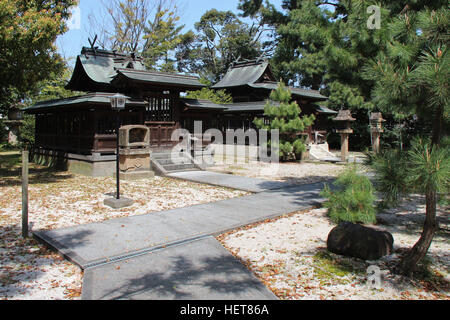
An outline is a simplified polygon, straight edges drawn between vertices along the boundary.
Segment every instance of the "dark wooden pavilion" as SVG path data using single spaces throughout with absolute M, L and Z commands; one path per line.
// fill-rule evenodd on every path
M 35 155 L 55 156 L 92 163 L 110 162 L 114 160 L 116 135 L 115 136 L 116 112 L 111 109 L 109 97 L 117 93 L 123 94 L 129 97 L 126 110 L 120 113 L 121 125 L 135 124 L 149 126 L 151 133 L 151 149 L 154 151 L 170 149 L 177 142 L 171 141 L 172 132 L 180 127 L 193 132 L 194 121 L 202 121 L 204 130 L 215 127 L 221 131 L 253 128 L 253 118 L 263 116 L 265 103 L 271 92 L 277 85 L 267 60 L 247 61 L 233 64 L 220 82 L 213 86 L 214 89 L 226 89 L 233 97 L 233 104 L 219 105 L 206 100 L 188 99 L 182 97 L 183 92 L 200 89 L 204 87 L 195 76 L 148 71 L 145 69 L 142 58 L 133 54 L 126 54 L 84 47 L 77 59 L 72 77 L 66 88 L 74 91 L 87 92 L 83 95 L 64 99 L 42 102 L 26 109 L 26 113 L 35 115 L 36 121 L 35 144 Z M 335 112 L 316 104 L 328 99 L 316 91 L 291 88 L 293 97 L 300 105 L 304 113 L 315 113 L 317 120 L 315 126 L 307 130 L 312 138 L 313 132 L 326 129 L 325 125 L 327 117 Z
M 220 126 L 223 130 L 228 129 L 242 128 L 246 130 L 250 128 L 255 128 L 253 123 L 254 117 L 263 117 L 265 105 L 272 91 L 276 89 L 278 85 L 272 71 L 268 60 L 260 59 L 256 60 L 237 62 L 230 67 L 227 73 L 220 82 L 214 85 L 212 89 L 224 89 L 232 95 L 234 104 L 228 105 L 221 118 Z M 293 87 L 288 87 L 291 91 L 293 100 L 295 100 L 302 109 L 302 114 L 314 114 L 316 118 L 314 125 L 306 130 L 311 142 L 315 141 L 317 132 L 326 137 L 330 122 L 329 117 L 338 113 L 321 105 L 329 98 L 322 95 L 319 91 L 309 90 Z

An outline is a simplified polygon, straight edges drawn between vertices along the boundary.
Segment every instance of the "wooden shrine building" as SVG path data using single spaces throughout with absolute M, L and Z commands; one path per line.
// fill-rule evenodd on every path
M 84 47 L 77 58 L 72 77 L 66 88 L 70 90 L 86 93 L 79 96 L 64 99 L 41 102 L 24 110 L 26 113 L 35 115 L 36 121 L 35 144 L 35 154 L 47 157 L 50 156 L 101 165 L 114 160 L 116 138 L 115 131 L 117 113 L 111 109 L 109 97 L 117 93 L 123 94 L 129 97 L 126 110 L 120 113 L 121 125 L 147 125 L 150 129 L 151 150 L 156 151 L 169 149 L 179 142 L 170 141 L 173 131 L 179 128 L 187 129 L 192 132 L 195 121 L 202 121 L 204 130 L 215 128 L 224 131 L 231 129 L 245 129 L 253 128 L 253 118 L 263 116 L 265 103 L 272 91 L 277 85 L 267 60 L 238 62 L 232 65 L 221 81 L 211 88 L 216 89 L 225 89 L 233 96 L 233 104 L 219 105 L 206 100 L 188 99 L 182 97 L 183 92 L 201 89 L 205 86 L 200 83 L 198 77 L 149 71 L 145 69 L 142 58 L 134 54 L 126 54 Z M 316 91 L 291 88 L 293 97 L 300 105 L 304 113 L 314 113 L 317 119 L 315 125 L 307 130 L 313 140 L 315 131 L 324 132 L 327 118 L 335 112 L 317 104 L 328 99 Z

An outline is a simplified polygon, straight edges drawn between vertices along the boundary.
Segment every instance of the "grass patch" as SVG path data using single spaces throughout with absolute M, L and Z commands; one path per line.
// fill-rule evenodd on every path
M 0 155 L 0 168 L 3 169 L 13 169 L 18 167 L 21 163 L 21 154 L 17 152 L 1 152 Z
M 344 259 L 333 257 L 332 254 L 327 251 L 318 251 L 313 257 L 313 266 L 315 277 L 320 280 L 320 284 L 323 285 L 330 284 L 330 282 L 334 283 L 343 284 L 347 284 L 351 282 L 350 277 L 363 273 L 363 271 L 354 267 L 352 264 Z

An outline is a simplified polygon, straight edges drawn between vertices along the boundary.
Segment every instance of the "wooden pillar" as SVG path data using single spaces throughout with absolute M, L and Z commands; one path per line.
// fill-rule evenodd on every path
M 28 151 L 23 151 L 22 154 L 22 234 L 23 238 L 28 238 L 28 181 L 29 165 L 28 161 L 29 153 Z

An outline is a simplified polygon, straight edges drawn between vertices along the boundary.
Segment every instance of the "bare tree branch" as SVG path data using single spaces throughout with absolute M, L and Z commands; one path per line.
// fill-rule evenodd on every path
M 147 41 L 144 37 L 147 28 L 151 29 L 152 25 L 156 25 L 160 17 L 159 13 L 164 10 L 177 11 L 176 7 L 177 0 L 159 0 L 155 1 L 149 0 L 101 0 L 103 11 L 89 14 L 90 29 L 88 31 L 91 37 L 98 34 L 98 43 L 103 49 L 116 50 L 122 52 L 141 52 L 146 48 Z

